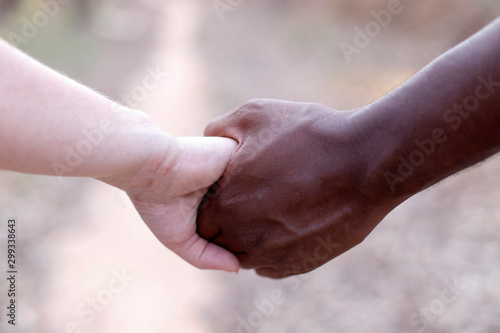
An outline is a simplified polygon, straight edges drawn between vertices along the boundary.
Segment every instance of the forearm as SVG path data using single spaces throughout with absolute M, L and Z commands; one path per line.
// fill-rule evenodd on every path
M 30 173 L 66 176 L 106 177 L 111 175 L 125 174 L 145 162 L 154 146 L 151 142 L 161 142 L 167 144 L 168 136 L 160 131 L 148 116 L 140 112 L 130 110 L 107 99 L 95 92 L 55 72 L 39 63 L 0 40 L 0 144 L 0 168 Z
M 209 187 L 220 178 L 236 145 L 235 141 L 225 138 L 174 138 L 160 130 L 147 115 L 128 109 L 113 102 L 38 63 L 0 40 L 0 169 L 8 169 L 21 172 L 52 175 L 92 177 L 125 190 L 142 218 L 159 240 L 187 261 L 200 268 L 220 269 L 235 272 L 240 268 L 236 257 L 231 253 L 200 238 L 196 231 L 196 219 L 198 208 Z
M 370 152 L 366 161 L 369 183 L 379 190 L 379 195 L 401 201 L 447 177 L 496 153 L 500 148 L 500 136 L 498 132 L 500 125 L 500 66 L 498 60 L 500 56 L 500 20 L 497 20 L 485 29 L 437 59 L 404 84 L 383 98 L 357 113 L 354 118 L 360 131 L 365 140 L 364 148 Z

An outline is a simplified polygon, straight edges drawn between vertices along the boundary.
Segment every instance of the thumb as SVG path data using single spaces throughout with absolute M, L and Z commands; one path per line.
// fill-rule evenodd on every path
M 168 244 L 167 247 L 168 247 L 186 261 L 196 267 L 202 269 L 209 269 L 222 270 L 230 272 L 238 272 L 240 266 L 237 257 L 229 251 L 205 240 L 195 233 L 189 239 L 184 242 L 175 244 Z
M 185 159 L 195 164 L 198 171 L 203 178 L 203 184 L 198 184 L 207 188 L 219 179 L 227 166 L 231 156 L 237 146 L 237 142 L 229 138 L 215 137 L 177 137 L 181 149 L 185 155 Z

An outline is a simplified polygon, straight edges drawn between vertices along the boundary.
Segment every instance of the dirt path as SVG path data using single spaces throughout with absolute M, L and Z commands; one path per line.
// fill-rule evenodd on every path
M 209 278 L 213 275 L 193 268 L 161 245 L 142 222 L 125 194 L 96 182 L 90 182 L 86 189 L 82 205 L 86 213 L 84 229 L 57 245 L 65 252 L 58 257 L 59 270 L 52 273 L 62 277 L 68 286 L 54 296 L 52 302 L 68 318 L 83 319 L 73 314 L 81 301 L 100 293 L 117 271 L 124 270 L 134 278 L 120 293 L 113 295 L 113 299 L 88 323 L 80 320 L 79 325 L 87 332 L 101 332 L 111 328 L 118 332 L 206 332 L 204 322 L 200 320 L 200 305 L 214 294 Z M 175 135 L 201 135 L 204 127 L 210 116 L 205 105 L 206 79 L 202 65 L 196 55 L 197 16 L 199 8 L 194 1 L 166 2 L 158 13 L 159 21 L 156 44 L 150 52 L 151 56 L 143 61 L 144 67 L 136 69 L 123 90 L 133 97 L 135 92 L 146 92 L 146 96 L 135 94 L 134 107 L 150 114 L 163 129 Z M 151 70 L 162 73 L 154 90 L 144 90 L 143 81 L 145 76 L 151 75 Z M 79 276 L 85 285 L 73 280 L 72 276 Z M 60 308 L 62 304 L 75 304 L 64 309 Z M 78 261 L 71 260 L 76 256 L 80 257 Z

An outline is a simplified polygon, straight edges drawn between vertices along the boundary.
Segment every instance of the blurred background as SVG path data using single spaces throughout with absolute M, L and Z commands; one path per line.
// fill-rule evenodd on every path
M 0 278 L 0 332 L 274 332 L 500 332 L 500 179 L 500 160 L 494 157 L 415 196 L 393 211 L 362 244 L 311 273 L 278 281 L 261 278 L 251 271 L 242 271 L 238 275 L 194 269 L 164 248 L 144 225 L 124 193 L 91 179 L 65 179 L 0 172 L 0 259 L 2 271 L 5 266 L 6 221 L 10 216 L 18 220 L 18 315 L 16 328 L 5 323 L 6 279 Z M 0 0 L 0 36 L 47 65 L 120 102 L 148 113 L 168 132 L 183 136 L 202 135 L 206 122 L 255 97 L 322 103 L 342 110 L 369 104 L 400 84 L 440 54 L 472 34 L 500 14 L 500 2 L 493 0 L 400 0 L 401 10 L 369 37 L 369 43 L 347 57 L 341 49 L 342 42 L 356 47 L 354 37 L 382 10 L 387 10 L 390 0 L 287 1 L 101 0 L 60 0 L 20 1 Z M 142 83 L 152 78 L 157 84 L 152 88 Z

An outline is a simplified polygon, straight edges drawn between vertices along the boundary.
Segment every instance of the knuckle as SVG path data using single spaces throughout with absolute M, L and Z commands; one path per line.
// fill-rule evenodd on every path
M 244 106 L 251 107 L 261 107 L 265 105 L 267 100 L 265 99 L 251 99 L 247 101 Z

